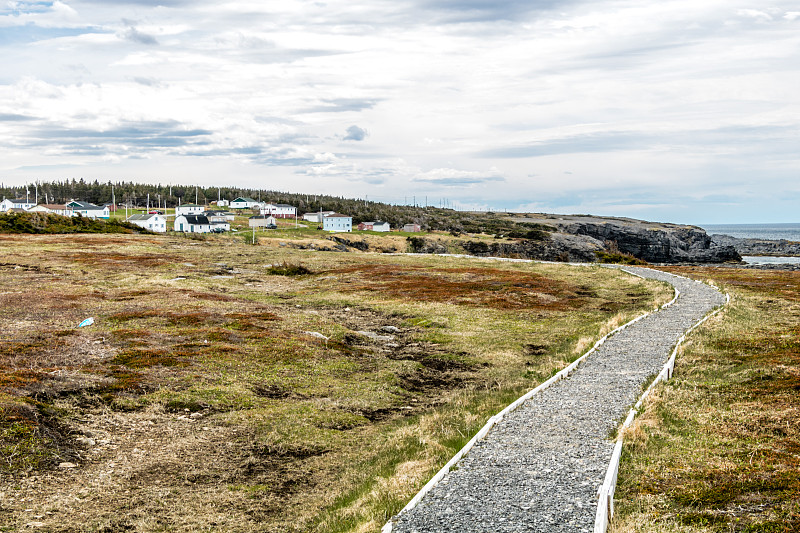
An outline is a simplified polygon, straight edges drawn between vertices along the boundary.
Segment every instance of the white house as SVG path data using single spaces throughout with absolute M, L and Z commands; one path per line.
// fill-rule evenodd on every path
M 209 233 L 211 230 L 211 224 L 207 217 L 203 215 L 179 215 L 175 217 L 174 227 L 174 231 L 188 233 Z
M 320 212 L 311 212 L 303 214 L 303 219 L 308 221 L 320 223 L 324 219 L 325 215 L 326 217 L 335 213 L 332 211 L 324 211 Z
M 235 218 L 234 214 L 221 211 L 207 211 L 203 213 L 208 219 L 212 227 L 212 232 L 218 232 L 229 231 L 231 230 L 230 223 Z
M 69 216 L 71 215 L 70 211 L 65 204 L 39 204 L 28 210 L 31 212 L 40 212 L 60 215 L 65 216 Z
M 410 232 L 412 233 L 421 231 L 421 228 L 419 224 L 409 223 L 410 224 L 405 224 L 402 231 L 405 232 Z
M 333 213 L 333 214 L 325 216 L 323 220 L 323 230 L 335 232 L 352 232 L 352 217 L 350 216 L 338 213 Z
M 277 222 L 275 216 L 260 215 L 256 216 L 249 217 L 248 223 L 250 228 L 259 227 L 263 227 L 269 229 L 275 229 L 277 226 Z
M 181 215 L 198 215 L 203 214 L 204 210 L 205 210 L 204 206 L 196 204 L 184 204 L 176 207 L 175 212 L 176 216 Z
M 234 200 L 230 202 L 229 207 L 232 209 L 250 209 L 261 206 L 260 202 L 251 198 L 245 197 L 239 197 Z
M 358 229 L 363 231 L 368 230 L 379 232 L 390 232 L 390 224 L 387 222 L 374 221 L 376 222 L 363 222 L 358 225 Z
M 23 197 L 19 199 L 4 199 L 0 204 L 0 211 L 6 212 L 11 209 L 18 209 L 29 210 L 37 204 L 35 202 L 31 202 Z
M 71 216 L 81 216 L 89 218 L 99 218 L 108 219 L 110 216 L 109 207 L 103 207 L 87 202 L 73 200 L 67 203 L 66 207 Z
M 217 222 L 231 222 L 235 220 L 235 214 L 226 211 L 216 210 L 209 210 L 202 213 L 207 216 L 212 223 Z
M 261 209 L 261 215 L 271 215 L 277 218 L 293 218 L 297 215 L 297 211 L 296 207 L 286 204 L 276 204 L 266 203 Z
M 136 214 L 129 217 L 126 221 L 141 227 L 153 232 L 166 233 L 166 228 L 167 220 L 163 215 L 155 214 Z

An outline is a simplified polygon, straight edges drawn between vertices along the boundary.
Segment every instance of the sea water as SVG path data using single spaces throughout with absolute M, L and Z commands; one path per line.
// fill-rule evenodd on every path
M 709 234 L 723 234 L 738 238 L 746 238 L 776 240 L 800 241 L 800 223 L 784 223 L 780 224 L 709 224 L 700 226 Z
M 728 235 L 732 237 L 774 240 L 800 241 L 800 224 L 794 223 L 784 223 L 782 224 L 709 224 L 700 226 L 710 235 L 715 234 Z M 800 257 L 785 257 L 743 256 L 743 261 L 752 264 L 791 264 L 800 263 Z

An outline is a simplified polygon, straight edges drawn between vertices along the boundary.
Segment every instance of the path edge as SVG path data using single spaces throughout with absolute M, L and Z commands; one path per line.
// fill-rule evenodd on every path
M 678 350 L 690 333 L 708 320 L 722 311 L 730 302 L 730 294 L 725 292 L 725 302 L 713 309 L 683 333 L 676 343 L 670 356 L 660 372 L 644 392 L 629 413 L 626 419 L 618 429 L 616 442 L 603 484 L 598 491 L 598 502 L 594 529 L 593 533 L 606 533 L 614 512 L 614 496 L 619 469 L 623 440 L 624 429 L 631 425 L 643 402 L 659 382 L 669 380 L 672 376 Z M 698 283 L 704 282 L 675 274 L 669 273 L 674 276 Z M 640 276 L 623 268 L 621 270 L 635 276 Z M 718 290 L 720 288 L 708 284 Z
M 485 437 L 494 425 L 502 421 L 505 416 L 515 410 L 526 401 L 548 388 L 557 382 L 569 376 L 584 360 L 601 346 L 612 336 L 639 321 L 653 314 L 674 304 L 680 296 L 680 292 L 673 284 L 674 294 L 673 299 L 666 303 L 631 320 L 608 333 L 596 342 L 593 347 L 569 365 L 535 388 L 529 391 L 489 419 L 483 427 L 474 435 L 470 441 L 449 460 L 397 514 L 390 518 L 381 529 L 381 533 L 392 533 L 394 523 L 402 514 L 415 508 L 425 495 L 433 489 L 458 461 L 472 449 L 477 442 Z M 647 278 L 623 268 L 618 269 L 624 272 L 643 279 Z M 698 323 L 687 331 L 684 336 L 695 327 L 701 323 Z M 613 502 L 613 487 L 610 494 Z M 614 475 L 614 484 L 617 479 Z M 701 322 L 710 316 L 705 317 Z

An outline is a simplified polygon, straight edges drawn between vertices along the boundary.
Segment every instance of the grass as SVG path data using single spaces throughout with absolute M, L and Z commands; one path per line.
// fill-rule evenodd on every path
M 722 315 L 714 318 L 691 336 L 678 358 L 673 380 L 658 388 L 646 404 L 646 411 L 638 417 L 625 445 L 617 494 L 619 501 L 613 531 L 701 532 L 800 532 L 800 334 L 800 273 L 783 271 L 758 271 L 721 268 L 681 268 L 669 269 L 677 273 L 716 282 L 731 294 L 733 299 Z
M 6 324 L 0 335 L 0 444 L 5 462 L 0 487 L 4 497 L 0 523 L 19 529 L 35 514 L 52 530 L 231 531 L 376 531 L 496 412 L 576 357 L 609 328 L 672 298 L 669 288 L 600 267 L 518 264 L 451 258 L 325 252 L 252 246 L 213 236 L 201 241 L 169 236 L 72 235 L 68 236 L 0 236 L 7 257 L 0 267 L 0 307 Z M 285 266 L 291 275 L 272 275 L 271 265 Z M 92 327 L 75 329 L 89 315 L 96 320 Z M 56 468 L 61 461 L 77 464 L 75 469 Z

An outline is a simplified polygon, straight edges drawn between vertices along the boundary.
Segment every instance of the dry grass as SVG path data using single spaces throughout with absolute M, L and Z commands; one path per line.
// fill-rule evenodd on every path
M 0 473 L 0 525 L 11 531 L 39 521 L 47 531 L 376 531 L 493 414 L 574 358 L 579 339 L 595 339 L 608 322 L 633 316 L 672 297 L 665 288 L 604 269 L 576 269 L 563 266 L 502 264 L 447 258 L 416 258 L 306 252 L 245 245 L 220 237 L 197 241 L 168 236 L 0 236 L 7 257 L 0 267 L 0 309 L 6 321 L 0 336 Z M 315 274 L 289 277 L 268 275 L 271 264 L 301 264 Z M 96 325 L 76 330 L 77 323 L 92 315 Z M 391 340 L 371 339 L 358 331 L 394 336 Z M 66 461 L 76 468 L 57 468 Z
M 750 270 L 680 268 L 676 272 L 714 281 L 732 293 L 732 301 L 725 313 L 694 334 L 678 359 L 674 378 L 652 399 L 626 447 L 618 492 L 620 503 L 614 531 L 715 532 L 731 531 L 785 533 L 800 531 L 800 338 L 800 273 Z

